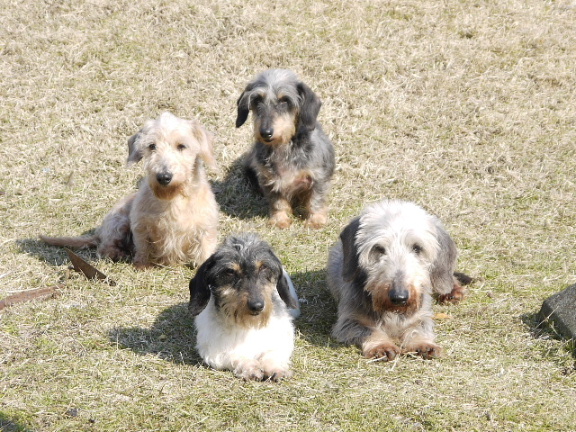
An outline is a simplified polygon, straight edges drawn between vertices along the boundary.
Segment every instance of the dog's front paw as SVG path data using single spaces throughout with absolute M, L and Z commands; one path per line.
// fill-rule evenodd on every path
M 395 359 L 401 352 L 400 348 L 395 345 L 391 343 L 383 343 L 371 348 L 363 350 L 363 356 L 367 358 L 371 358 L 380 359 L 386 361 L 391 361 Z
M 311 214 L 310 214 L 305 223 L 306 225 L 312 228 L 317 229 L 322 228 L 327 222 L 327 218 L 326 214 L 322 213 L 313 213 Z
M 277 382 L 283 379 L 292 377 L 293 373 L 290 370 L 286 369 L 279 368 L 275 368 L 275 369 L 266 370 L 265 369 L 264 374 L 266 378 L 267 379 L 271 381 Z
M 248 366 L 239 367 L 234 370 L 234 374 L 238 377 L 243 379 L 246 381 L 262 381 L 265 377 L 264 373 L 259 366 L 255 365 L 246 365 Z
M 410 352 L 415 353 L 425 359 L 429 360 L 440 356 L 442 352 L 442 348 L 435 344 L 426 342 L 422 342 L 406 349 L 406 353 Z
M 285 229 L 291 226 L 292 221 L 287 213 L 283 212 L 278 212 L 273 214 L 270 218 L 270 224 L 279 228 L 284 229 Z
M 460 302 L 464 298 L 465 292 L 465 288 L 457 284 L 455 284 L 451 292 L 448 294 L 439 295 L 437 299 L 438 303 L 444 304 L 445 303 L 450 303 L 455 304 Z

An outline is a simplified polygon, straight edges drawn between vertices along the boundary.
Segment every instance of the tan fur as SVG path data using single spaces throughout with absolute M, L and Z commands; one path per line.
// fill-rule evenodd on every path
M 274 118 L 273 125 L 274 134 L 272 137 L 271 141 L 265 141 L 260 135 L 261 118 L 258 116 L 254 116 L 254 137 L 256 140 L 271 146 L 277 146 L 285 144 L 289 144 L 296 131 L 296 124 L 297 118 L 293 115 L 286 113 L 287 114 L 278 115 Z
M 257 315 L 251 314 L 248 305 L 248 292 L 239 295 L 234 289 L 226 287 L 222 288 L 221 296 L 222 300 L 221 308 L 225 313 L 223 314 L 229 318 L 233 324 L 245 328 L 250 328 L 254 327 L 259 328 L 266 326 L 273 311 L 273 307 L 272 296 L 276 289 L 275 285 L 269 284 L 263 288 L 264 300 L 264 309 Z
M 180 119 L 169 113 L 164 113 L 158 119 L 147 122 L 143 128 L 129 140 L 129 162 L 136 162 L 144 158 L 147 176 L 142 180 L 139 190 L 120 201 L 105 218 L 93 237 L 86 237 L 84 247 L 97 245 L 99 255 L 116 260 L 124 258 L 133 254 L 133 263 L 138 269 L 155 265 L 169 265 L 193 263 L 200 266 L 215 250 L 217 241 L 218 208 L 215 198 L 206 177 L 202 161 L 214 167 L 211 144 L 212 138 L 198 122 Z M 49 238 L 40 236 L 47 243 L 62 246 L 78 247 L 81 238 Z M 171 181 L 163 186 L 157 177 L 164 173 L 170 173 Z

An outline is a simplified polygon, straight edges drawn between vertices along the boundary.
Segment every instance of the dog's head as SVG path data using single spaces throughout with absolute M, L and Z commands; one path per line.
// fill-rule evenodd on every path
M 198 315 L 207 305 L 212 295 L 218 313 L 238 325 L 246 327 L 256 327 L 265 325 L 276 307 L 280 307 L 283 301 L 290 309 L 298 308 L 297 301 L 292 295 L 280 261 L 273 252 L 270 246 L 253 234 L 246 235 L 228 237 L 212 256 L 200 266 L 195 276 L 190 282 L 190 296 L 189 309 L 193 316 Z
M 133 163 L 145 159 L 149 185 L 156 196 L 161 199 L 170 199 L 180 192 L 186 183 L 194 179 L 199 180 L 204 174 L 201 160 L 211 167 L 216 167 L 212 149 L 213 137 L 196 120 L 186 120 L 179 118 L 168 112 L 166 112 L 156 119 L 147 121 L 141 130 L 128 140 L 129 153 L 128 162 Z
M 254 80 L 249 83 L 237 102 L 237 112 L 236 127 L 242 126 L 246 121 L 250 111 L 252 111 L 254 126 L 254 136 L 257 141 L 270 146 L 287 143 L 296 135 L 308 135 L 315 129 L 321 102 L 317 95 L 290 70 L 280 69 L 270 69 L 257 76 Z
M 407 314 L 412 314 L 420 308 L 424 295 L 430 295 L 432 291 L 431 273 L 449 264 L 452 251 L 445 247 L 451 240 L 438 219 L 412 203 L 387 200 L 368 207 L 361 215 L 350 222 L 340 235 L 343 248 L 343 266 L 342 273 L 344 280 L 351 282 L 356 289 L 364 291 L 370 298 L 373 311 L 379 314 L 389 311 Z

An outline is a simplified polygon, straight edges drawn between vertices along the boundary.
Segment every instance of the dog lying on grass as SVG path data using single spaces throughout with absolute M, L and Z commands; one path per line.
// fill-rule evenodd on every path
M 464 289 L 460 283 L 471 281 L 467 276 L 454 273 L 457 255 L 456 246 L 438 219 L 413 203 L 393 200 L 386 200 L 369 206 L 342 231 L 339 242 L 332 248 L 329 256 L 327 274 L 328 287 L 338 303 L 338 319 L 333 329 L 333 336 L 343 343 L 359 345 L 365 357 L 392 360 L 401 353 L 415 353 L 427 359 L 440 355 L 442 349 L 435 342 L 434 324 L 432 318 L 432 295 L 437 294 L 439 301 L 457 302 L 463 298 Z
M 212 151 L 212 137 L 197 121 L 181 119 L 166 111 L 157 119 L 147 121 L 142 129 L 128 140 L 129 152 L 128 162 L 133 163 L 144 159 L 147 176 L 141 182 L 138 190 L 118 202 L 106 216 L 93 235 L 77 237 L 57 237 L 39 236 L 46 244 L 75 248 L 96 247 L 98 255 L 115 260 L 132 259 L 135 267 L 141 269 L 156 265 L 195 264 L 199 265 L 215 251 L 217 240 L 218 208 L 213 192 L 207 180 L 203 163 L 213 167 L 215 163 Z
M 292 319 L 299 314 L 299 304 L 293 284 L 269 245 L 254 234 L 228 237 L 212 256 L 203 263 L 190 283 L 190 295 L 189 310 L 195 318 L 197 333 L 197 349 L 206 364 L 218 370 L 232 370 L 235 375 L 246 380 L 278 380 L 291 376 L 290 360 L 294 347 L 294 330 Z

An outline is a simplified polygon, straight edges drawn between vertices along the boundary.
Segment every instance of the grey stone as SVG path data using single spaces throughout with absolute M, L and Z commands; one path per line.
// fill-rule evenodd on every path
M 562 291 L 551 296 L 545 300 L 539 313 L 539 317 L 543 323 L 552 324 L 555 330 L 566 338 L 576 340 L 576 285 L 572 285 Z

